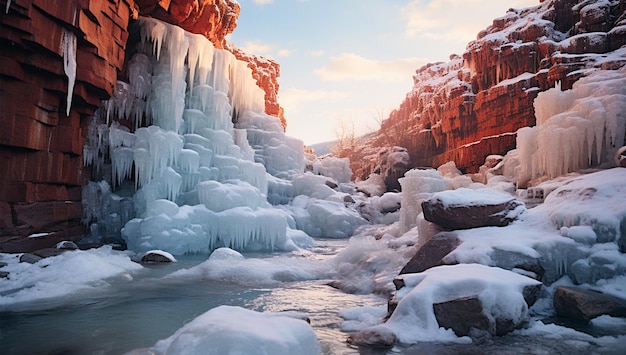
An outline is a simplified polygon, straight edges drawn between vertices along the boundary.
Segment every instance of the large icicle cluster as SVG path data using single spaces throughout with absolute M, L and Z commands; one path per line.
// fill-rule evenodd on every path
M 606 70 L 598 71 L 576 82 L 571 90 L 561 91 L 559 86 L 539 94 L 534 103 L 537 121 L 537 126 L 523 128 L 518 131 L 517 144 L 517 152 L 519 163 L 516 173 L 518 183 L 525 184 L 530 180 L 543 176 L 553 178 L 574 171 L 588 167 L 612 162 L 616 151 L 625 144 L 626 120 L 626 67 L 619 70 Z
M 96 173 L 108 174 L 102 168 L 107 156 L 111 159 L 110 186 L 105 182 L 94 183 L 85 188 L 86 223 L 120 213 L 109 209 L 103 213 L 89 206 L 100 200 L 116 199 L 111 189 L 129 190 L 126 180 L 134 180 L 134 187 L 126 199 L 134 204 L 136 219 L 118 218 L 124 226 L 122 235 L 131 250 L 163 249 L 176 254 L 188 252 L 206 252 L 220 246 L 236 248 L 283 248 L 289 245 L 287 229 L 296 224 L 284 210 L 274 208 L 266 201 L 269 188 L 282 201 L 293 198 L 293 188 L 280 188 L 281 184 L 291 186 L 290 180 L 304 171 L 303 142 L 286 136 L 278 120 L 264 113 L 264 93 L 256 84 L 246 62 L 237 60 L 231 52 L 214 48 L 205 37 L 189 33 L 178 27 L 150 18 L 139 18 L 141 38 L 136 51 L 128 63 L 128 82 L 118 81 L 114 95 L 105 105 L 106 119 L 94 120 L 84 150 L 84 163 L 93 165 Z

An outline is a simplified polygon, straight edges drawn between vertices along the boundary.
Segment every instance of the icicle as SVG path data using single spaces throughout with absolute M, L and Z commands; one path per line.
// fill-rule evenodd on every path
M 130 177 L 131 175 L 134 158 L 134 153 L 133 149 L 126 147 L 119 147 L 112 150 L 111 156 L 112 170 L 113 188 L 120 185 L 126 177 Z
M 153 54 L 156 56 L 157 62 L 160 58 L 161 47 L 167 36 L 167 24 L 155 19 L 146 17 L 140 17 L 138 21 L 140 22 L 141 32 L 141 39 L 143 43 L 147 42 L 150 39 L 153 43 Z
M 7 0 L 6 7 L 6 11 L 4 12 L 8 14 L 11 3 L 11 0 Z
M 194 34 L 187 32 L 186 37 L 189 43 L 189 47 L 187 59 L 189 72 L 189 81 L 188 86 L 191 93 L 193 92 L 196 80 L 196 69 L 198 69 L 197 78 L 198 85 L 206 85 L 208 81 L 208 74 L 211 69 L 213 60 L 213 45 L 205 36 L 198 34 Z
M 182 177 L 175 171 L 171 167 L 167 167 L 163 173 L 161 177 L 164 185 L 167 198 L 171 201 L 175 201 L 177 196 L 180 192 L 180 190 L 182 183 Z
M 68 79 L 68 85 L 67 102 L 66 115 L 69 116 L 71 105 L 76 74 L 76 54 L 77 44 L 76 37 L 73 33 L 68 31 L 64 31 L 62 42 L 62 51 L 64 66 L 64 71 Z

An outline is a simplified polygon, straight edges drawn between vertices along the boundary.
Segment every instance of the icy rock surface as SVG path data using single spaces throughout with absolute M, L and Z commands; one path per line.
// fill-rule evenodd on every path
M 567 275 L 575 284 L 586 284 L 602 287 L 622 278 L 626 273 L 626 257 L 624 253 L 624 228 L 626 216 L 626 203 L 623 198 L 626 187 L 626 170 L 622 168 L 613 168 L 583 175 L 575 175 L 567 177 L 559 183 L 560 187 L 550 188 L 551 183 L 546 183 L 545 190 L 550 191 L 543 204 L 529 210 L 517 221 L 506 227 L 486 227 L 469 230 L 455 231 L 463 243 L 446 258 L 448 262 L 475 263 L 512 268 L 519 264 L 531 264 L 538 261 L 545 272 L 542 278 L 543 283 L 550 284 Z M 626 288 L 618 286 L 618 290 L 608 289 L 609 293 L 623 292 Z
M 539 94 L 534 103 L 538 126 L 519 129 L 517 137 L 517 150 L 519 162 L 516 172 L 518 184 L 525 185 L 528 181 L 541 176 L 555 177 L 584 168 L 612 162 L 616 152 L 623 145 L 626 131 L 626 67 L 619 70 L 601 70 L 582 78 L 574 84 L 571 90 L 561 91 L 560 85 Z
M 139 18 L 141 40 L 136 44 L 137 52 L 129 60 L 128 82 L 118 82 L 113 96 L 105 105 L 90 127 L 84 150 L 85 165 L 94 165 L 95 182 L 90 182 L 84 194 L 85 222 L 91 224 L 92 236 L 121 234 L 130 249 L 140 252 L 157 249 L 176 254 L 191 252 L 207 252 L 221 246 L 236 248 L 293 248 L 307 240 L 287 229 L 296 225 L 286 209 L 273 209 L 269 202 L 288 203 L 296 196 L 292 180 L 304 172 L 304 143 L 285 135 L 279 120 L 264 113 L 264 92 L 258 87 L 246 62 L 237 60 L 231 52 L 215 48 L 205 37 L 186 32 L 180 28 L 152 18 Z M 330 167 L 342 180 L 346 178 L 345 164 L 338 162 Z M 115 196 L 126 204 L 123 210 L 107 201 Z M 129 191 L 128 180 L 134 180 L 135 191 Z M 298 236 L 297 244 L 290 240 L 291 235 Z M 103 225 L 112 225 L 112 230 L 103 230 Z
M 301 315 L 288 312 L 280 313 L 262 313 L 231 306 L 218 306 L 199 316 L 178 330 L 171 336 L 156 343 L 153 349 L 155 354 L 265 354 L 269 355 L 280 354 L 319 354 L 321 350 L 317 337 L 312 328 L 307 322 L 303 320 Z

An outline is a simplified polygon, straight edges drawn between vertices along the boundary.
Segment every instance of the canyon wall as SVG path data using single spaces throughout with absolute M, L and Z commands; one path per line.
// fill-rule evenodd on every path
M 504 16 L 494 20 L 492 25 L 478 34 L 477 39 L 468 44 L 462 56 L 452 55 L 449 62 L 427 64 L 414 74 L 414 86 L 398 109 L 394 110 L 382 124 L 378 133 L 366 143 L 376 146 L 403 146 L 409 150 L 412 167 L 427 166 L 435 167 L 452 160 L 464 172 L 476 172 L 489 154 L 504 154 L 515 147 L 516 131 L 522 127 L 535 125 L 533 102 L 538 93 L 553 87 L 559 81 L 563 90 L 569 89 L 576 80 L 592 71 L 602 69 L 616 69 L 626 65 L 626 2 L 606 0 L 592 1 L 562 0 L 546 0 L 534 7 L 523 9 L 510 9 Z M 358 178 L 365 178 L 370 167 L 364 169 L 352 166 Z
M 276 101 L 278 86 L 279 67 L 277 63 L 246 55 L 226 44 L 224 37 L 235 29 L 240 4 L 230 0 L 5 0 L 0 2 L 0 154 L 0 252 L 18 252 L 52 246 L 62 240 L 79 240 L 84 234 L 82 200 L 82 187 L 90 177 L 91 171 L 83 166 L 83 146 L 94 112 L 113 92 L 119 75 L 123 75 L 129 27 L 138 16 L 152 16 L 180 26 L 191 32 L 203 34 L 217 47 L 230 49 L 241 59 L 247 60 L 259 85 L 266 93 L 266 110 L 285 123 L 281 108 Z

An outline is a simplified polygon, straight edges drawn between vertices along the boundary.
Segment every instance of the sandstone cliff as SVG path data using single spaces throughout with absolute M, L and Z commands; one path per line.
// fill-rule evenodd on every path
M 280 118 L 285 126 L 281 108 L 276 101 L 279 67 L 277 63 L 246 55 L 226 45 L 224 37 L 235 29 L 240 5 L 232 0 L 2 0 L 0 4 L 0 138 L 0 252 L 23 251 L 52 246 L 59 240 L 78 240 L 84 235 L 81 189 L 92 173 L 83 166 L 83 146 L 94 111 L 112 94 L 119 76 L 125 72 L 126 46 L 132 22 L 140 15 L 155 17 L 180 26 L 191 32 L 203 34 L 218 48 L 228 48 L 240 58 L 249 62 L 259 86 L 265 90 L 267 112 Z
M 489 154 L 503 154 L 515 147 L 516 129 L 535 124 L 533 101 L 538 93 L 553 87 L 560 80 L 563 89 L 569 89 L 576 80 L 592 71 L 600 69 L 616 69 L 626 64 L 626 2 L 611 0 L 588 1 L 572 0 L 546 0 L 534 7 L 523 9 L 510 9 L 504 16 L 494 20 L 492 25 L 478 34 L 477 39 L 468 44 L 462 56 L 452 55 L 449 62 L 428 64 L 416 71 L 413 88 L 398 108 L 383 122 L 379 131 L 368 143 L 377 146 L 403 146 L 409 150 L 412 166 L 437 166 L 453 160 L 459 168 L 467 172 L 475 172 Z M 365 178 L 372 166 L 352 166 L 358 178 Z

